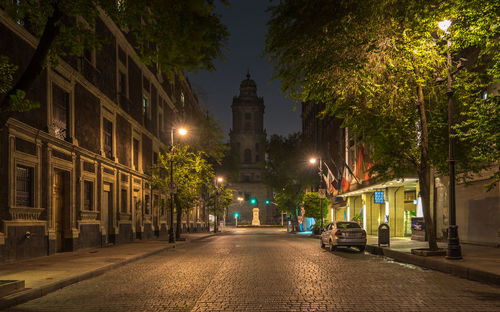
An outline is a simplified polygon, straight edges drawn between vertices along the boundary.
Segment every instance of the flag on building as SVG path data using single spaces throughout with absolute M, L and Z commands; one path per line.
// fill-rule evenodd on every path
M 347 164 L 345 164 L 343 170 L 342 180 L 341 187 L 342 191 L 345 192 L 349 191 L 350 185 L 354 175 L 351 170 Z
M 364 153 L 364 149 L 362 144 L 360 144 L 359 147 L 358 159 L 357 160 L 355 170 L 355 174 L 354 172 L 355 177 L 359 178 L 360 176 L 360 170 L 363 163 Z
M 327 175 L 323 175 L 327 188 L 329 194 L 334 194 L 336 190 L 335 189 L 335 185 L 336 179 L 326 163 L 325 164 L 325 165 L 327 169 Z

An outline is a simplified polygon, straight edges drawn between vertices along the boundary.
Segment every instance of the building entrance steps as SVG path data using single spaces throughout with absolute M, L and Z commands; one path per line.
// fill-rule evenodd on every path
M 461 243 L 463 260 L 449 260 L 442 256 L 419 256 L 411 254 L 411 249 L 418 248 L 428 248 L 428 242 L 411 240 L 410 238 L 402 237 L 390 237 L 390 247 L 378 247 L 378 236 L 367 236 L 367 251 L 374 254 L 386 256 L 398 261 L 436 270 L 472 280 L 498 285 L 500 286 L 500 248 L 496 247 L 485 246 Z M 439 248 L 447 249 L 447 243 L 443 242 L 438 242 Z
M 0 309 L 4 309 L 45 295 L 51 292 L 78 282 L 87 279 L 100 275 L 107 271 L 111 270 L 131 262 L 136 261 L 182 244 L 201 239 L 214 235 L 213 233 L 206 232 L 202 233 L 183 233 L 184 241 L 179 241 L 174 244 L 168 243 L 168 239 L 163 239 L 136 241 L 108 247 L 85 249 L 72 252 L 64 252 L 49 256 L 35 258 L 0 264 L 0 280 L 10 280 L 25 281 L 25 288 L 0 298 Z

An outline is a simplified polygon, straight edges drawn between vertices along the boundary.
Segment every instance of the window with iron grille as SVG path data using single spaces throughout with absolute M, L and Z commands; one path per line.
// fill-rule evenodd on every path
M 16 206 L 30 207 L 34 207 L 33 192 L 33 168 L 20 165 L 17 165 L 16 170 Z
M 113 156 L 113 135 L 112 137 L 113 129 L 113 123 L 105 118 L 103 120 L 103 134 L 104 146 L 103 146 L 105 154 L 107 158 L 112 158 Z
M 128 210 L 127 203 L 128 193 L 126 189 L 122 189 L 121 192 L 121 212 L 123 213 L 127 213 Z
M 63 139 L 63 140 L 69 137 L 68 129 L 69 111 L 69 94 L 57 85 L 53 84 L 52 90 L 52 94 L 53 114 L 52 123 L 56 138 Z
M 144 124 L 147 124 L 151 119 L 151 110 L 149 100 L 146 96 L 143 96 L 143 110 Z
M 84 210 L 93 210 L 93 194 L 94 190 L 93 186 L 93 182 L 89 181 L 84 181 Z

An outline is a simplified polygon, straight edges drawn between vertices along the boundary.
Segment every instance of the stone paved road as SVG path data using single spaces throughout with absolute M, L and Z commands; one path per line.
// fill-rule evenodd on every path
M 352 250 L 341 250 L 331 253 L 320 248 L 318 240 L 288 234 L 274 230 L 251 230 L 239 229 L 227 234 L 196 241 L 125 266 L 92 279 L 78 283 L 38 299 L 10 309 L 17 312 L 38 311 L 261 311 L 500 311 L 500 288 L 462 279 L 442 273 L 392 262 L 377 256 L 359 253 Z

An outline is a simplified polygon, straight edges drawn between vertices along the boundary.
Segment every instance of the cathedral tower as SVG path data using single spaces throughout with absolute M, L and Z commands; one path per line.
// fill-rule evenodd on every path
M 239 164 L 239 178 L 237 182 L 232 184 L 230 187 L 236 190 L 233 203 L 229 210 L 227 223 L 234 224 L 234 213 L 238 213 L 239 217 L 239 224 L 251 223 L 252 219 L 252 208 L 259 208 L 260 220 L 261 224 L 274 224 L 279 216 L 279 213 L 272 203 L 272 193 L 262 182 L 264 167 L 265 155 L 266 133 L 264 127 L 264 111 L 265 107 L 263 98 L 257 96 L 257 87 L 255 81 L 250 78 L 249 72 L 240 85 L 240 95 L 233 97 L 232 107 L 233 119 L 232 128 L 230 132 L 230 143 L 233 150 L 233 155 L 237 156 Z M 237 200 L 241 198 L 244 200 Z

